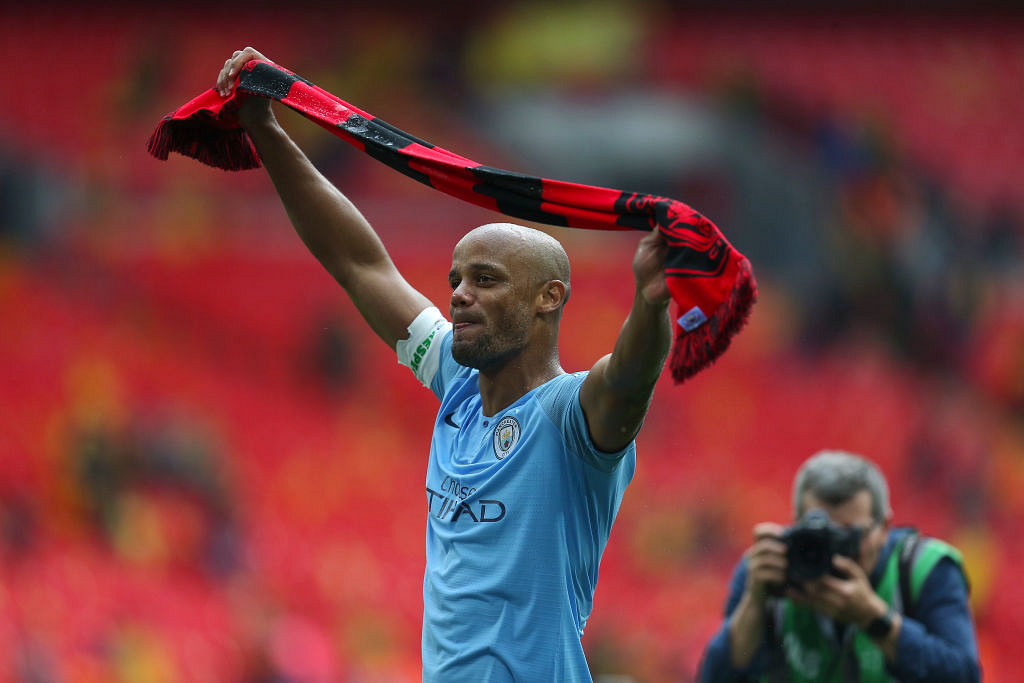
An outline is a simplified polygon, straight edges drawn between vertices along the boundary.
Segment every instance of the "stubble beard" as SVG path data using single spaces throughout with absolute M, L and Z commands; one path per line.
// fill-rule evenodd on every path
M 506 318 L 497 330 L 484 332 L 473 342 L 453 340 L 452 351 L 454 360 L 461 365 L 479 370 L 488 370 L 502 365 L 517 355 L 526 347 L 530 320 L 524 315 L 517 315 Z

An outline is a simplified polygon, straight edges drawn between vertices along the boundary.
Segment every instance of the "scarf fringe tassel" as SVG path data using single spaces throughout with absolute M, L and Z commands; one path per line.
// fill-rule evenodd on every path
M 757 289 L 749 261 L 744 257 L 738 264 L 738 273 L 729 298 L 723 302 L 705 324 L 690 332 L 686 332 L 681 326 L 676 325 L 676 333 L 669 363 L 673 379 L 678 385 L 709 366 L 726 351 L 734 335 L 738 333 L 747 322 L 751 309 L 757 298 Z
M 165 160 L 172 151 L 197 160 L 207 165 L 230 171 L 253 169 L 261 166 L 256 150 L 245 131 L 241 128 L 227 129 L 218 126 L 212 116 L 195 116 L 185 119 L 164 118 L 147 141 L 147 149 L 156 159 Z

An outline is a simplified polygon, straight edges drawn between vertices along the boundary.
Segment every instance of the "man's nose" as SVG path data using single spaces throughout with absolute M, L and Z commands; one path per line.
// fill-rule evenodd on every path
M 464 281 L 458 285 L 452 292 L 451 299 L 451 304 L 453 308 L 460 308 L 470 304 L 470 297 Z

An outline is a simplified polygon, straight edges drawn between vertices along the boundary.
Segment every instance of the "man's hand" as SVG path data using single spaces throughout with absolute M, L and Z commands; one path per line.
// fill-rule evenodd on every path
M 233 53 L 232 57 L 226 60 L 224 65 L 218 75 L 215 86 L 222 97 L 229 97 L 234 86 L 234 80 L 241 69 L 247 62 L 255 59 L 271 61 L 252 47 L 247 47 L 241 50 L 237 50 Z
M 222 97 L 229 97 L 232 93 L 238 73 L 245 64 L 254 59 L 271 61 L 252 47 L 247 47 L 241 50 L 236 50 L 231 58 L 227 59 L 217 77 L 215 87 Z M 267 123 L 273 120 L 273 114 L 271 108 L 271 101 L 262 97 L 247 97 L 239 110 L 239 121 L 245 129 L 250 130 L 256 126 Z
M 634 257 L 633 268 L 637 284 L 637 290 L 647 303 L 654 304 L 664 302 L 670 298 L 670 293 L 666 282 L 665 269 L 665 258 L 667 251 L 667 244 L 659 231 L 655 229 L 640 240 Z
M 784 585 L 787 567 L 786 545 L 780 540 L 785 528 L 778 524 L 765 522 L 754 526 L 755 543 L 747 550 L 747 569 L 746 594 L 759 605 L 763 605 L 770 587 Z
M 835 620 L 864 628 L 875 618 L 885 613 L 888 605 L 875 593 L 862 567 L 857 562 L 837 554 L 833 558 L 833 567 L 843 574 L 845 578 L 835 576 L 828 574 L 816 580 L 807 582 L 802 586 L 803 591 L 793 590 L 787 592 L 787 597 L 796 603 L 806 606 Z

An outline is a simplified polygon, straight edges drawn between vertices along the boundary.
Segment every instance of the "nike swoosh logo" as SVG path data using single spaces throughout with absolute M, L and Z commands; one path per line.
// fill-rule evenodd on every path
M 445 415 L 444 422 L 450 426 L 460 430 L 460 426 L 452 421 L 453 412 Z

